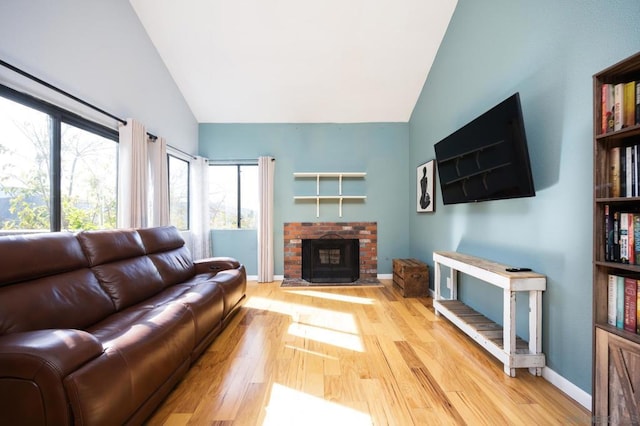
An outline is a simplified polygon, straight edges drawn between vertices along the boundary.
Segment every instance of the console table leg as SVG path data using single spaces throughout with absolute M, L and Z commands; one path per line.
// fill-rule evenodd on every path
M 529 354 L 541 354 L 541 332 L 542 326 L 541 322 L 542 314 L 542 291 L 529 291 Z M 529 368 L 530 373 L 537 376 L 541 376 L 542 372 L 542 368 Z
M 441 266 L 438 262 L 434 262 L 434 282 L 435 296 L 435 300 L 440 300 L 441 298 Z M 434 307 L 434 309 L 436 316 L 440 316 L 440 314 L 438 310 Z
M 515 301 L 516 297 L 515 292 L 510 291 L 509 289 L 505 289 L 503 293 L 503 342 L 503 350 L 507 353 L 508 358 L 516 353 L 516 336 L 515 329 L 516 307 Z M 505 363 L 504 371 L 512 377 L 515 377 L 515 369 L 511 368 L 510 363 Z

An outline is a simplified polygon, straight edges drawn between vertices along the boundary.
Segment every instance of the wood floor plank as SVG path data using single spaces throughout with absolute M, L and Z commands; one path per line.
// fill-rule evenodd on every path
M 501 364 L 444 318 L 435 316 L 430 298 L 405 298 L 385 279 L 383 287 L 302 289 L 282 289 L 279 282 L 263 284 L 249 282 L 247 302 L 228 326 L 194 364 L 188 373 L 148 421 L 149 425 L 326 425 L 442 425 L 550 424 L 588 424 L 590 413 L 542 378 L 530 375 L 526 369 L 519 369 L 516 378 L 505 375 Z M 487 322 L 482 316 L 470 315 L 469 321 Z

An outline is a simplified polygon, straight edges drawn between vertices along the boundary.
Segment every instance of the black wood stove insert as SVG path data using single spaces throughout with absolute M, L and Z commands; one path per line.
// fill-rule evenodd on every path
M 302 278 L 307 281 L 317 283 L 341 283 L 354 282 L 359 279 L 359 239 L 339 239 L 322 238 L 318 239 L 302 239 Z

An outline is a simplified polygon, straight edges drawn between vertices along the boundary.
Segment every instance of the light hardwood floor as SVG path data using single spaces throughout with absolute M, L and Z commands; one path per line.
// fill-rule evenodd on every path
M 591 414 L 544 379 L 530 375 L 526 369 L 518 369 L 516 378 L 505 376 L 501 364 L 446 320 L 434 315 L 430 298 L 403 298 L 392 286 L 389 280 L 383 280 L 384 287 L 298 288 L 280 288 L 280 282 L 266 284 L 248 283 L 248 301 L 233 321 L 200 358 L 149 421 L 150 425 L 401 425 L 463 424 L 474 425 L 543 425 L 590 424 Z M 590 374 L 590 366 L 585 366 L 585 374 Z

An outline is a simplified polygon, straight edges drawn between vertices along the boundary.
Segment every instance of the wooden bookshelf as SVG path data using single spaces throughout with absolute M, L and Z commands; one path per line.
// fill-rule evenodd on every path
M 621 263 L 611 242 L 616 233 L 606 223 L 612 223 L 612 211 L 640 213 L 640 184 L 635 184 L 636 191 L 621 193 L 614 189 L 616 178 L 613 177 L 612 168 L 620 166 L 620 161 L 614 159 L 613 149 L 625 150 L 630 147 L 640 146 L 640 125 L 632 122 L 617 130 L 603 129 L 603 85 L 613 85 L 640 80 L 640 52 L 594 75 L 593 80 L 593 105 L 594 117 L 593 137 L 594 159 L 593 232 L 593 327 L 594 349 L 593 382 L 593 418 L 595 424 L 639 424 L 640 417 L 640 335 L 611 324 L 608 320 L 609 306 L 609 275 L 629 277 L 640 280 L 640 258 L 630 263 Z M 617 180 L 626 179 L 626 174 L 619 173 Z M 633 154 L 640 153 L 640 147 Z M 640 170 L 634 166 L 630 170 Z

